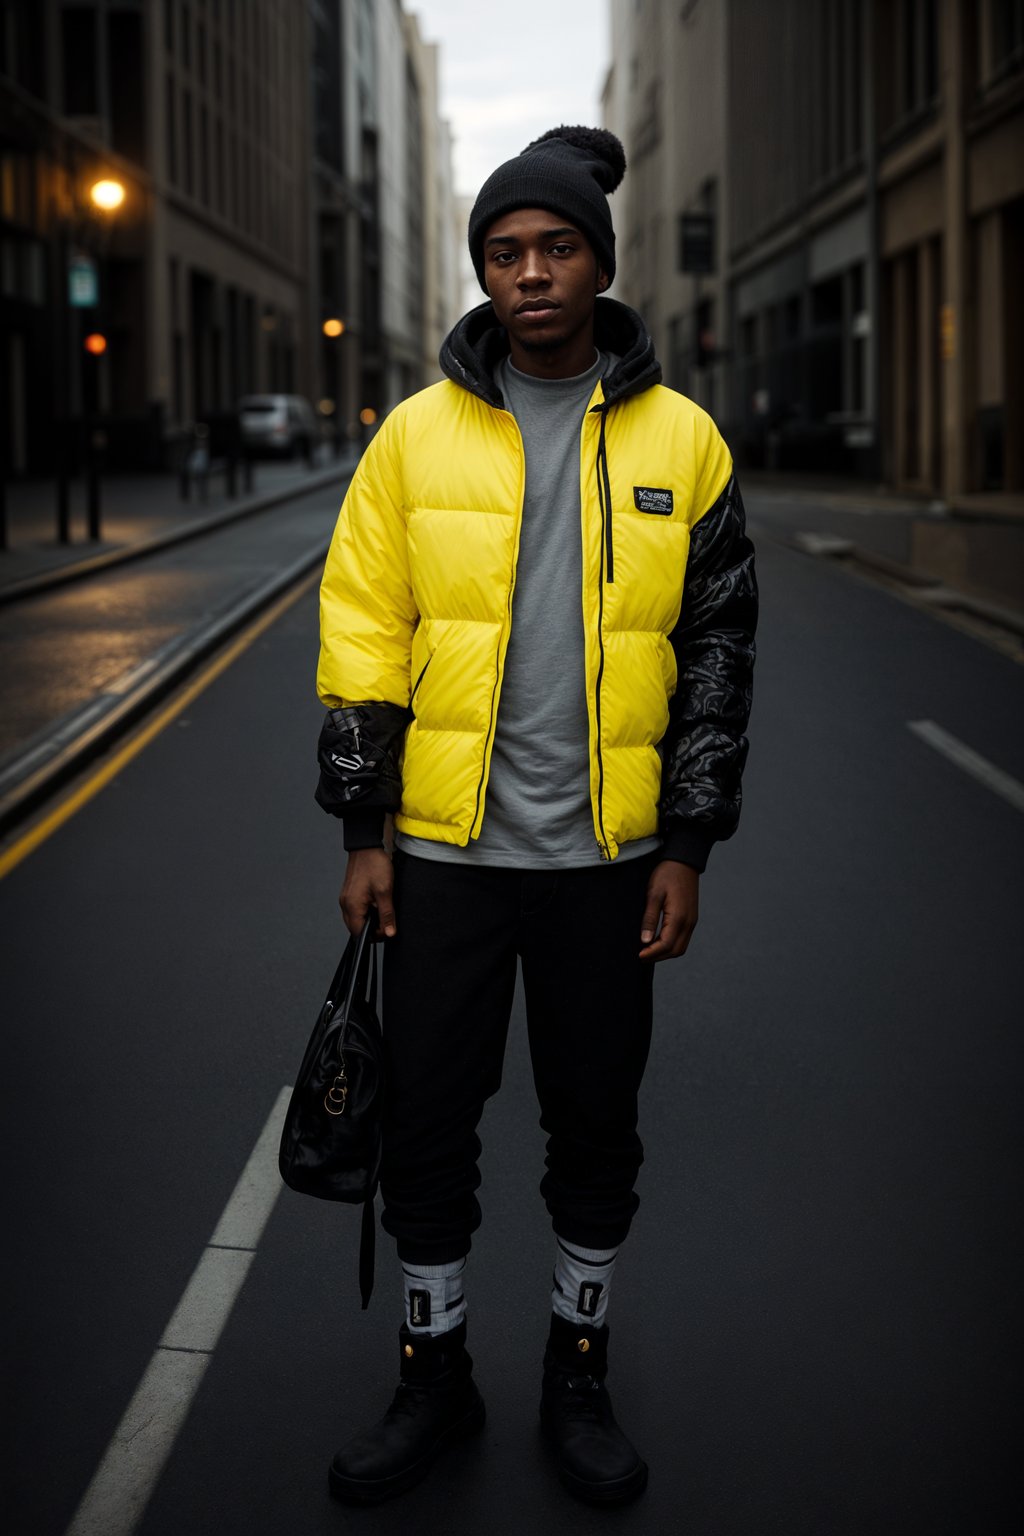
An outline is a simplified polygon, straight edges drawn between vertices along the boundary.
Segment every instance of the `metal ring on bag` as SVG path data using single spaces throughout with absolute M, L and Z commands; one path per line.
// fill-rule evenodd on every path
M 346 1105 L 348 1089 L 347 1078 L 344 1065 L 340 1069 L 325 1096 L 324 1104 L 328 1113 L 334 1116 L 339 1116 L 344 1113 Z M 340 1101 L 341 1108 L 332 1107 Z

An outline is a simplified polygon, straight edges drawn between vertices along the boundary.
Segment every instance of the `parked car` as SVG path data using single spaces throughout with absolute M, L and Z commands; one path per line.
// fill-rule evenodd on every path
M 239 405 L 239 416 L 243 443 L 247 451 L 254 455 L 263 453 L 293 457 L 300 452 L 309 462 L 320 437 L 319 423 L 309 402 L 298 395 L 268 394 L 244 396 Z

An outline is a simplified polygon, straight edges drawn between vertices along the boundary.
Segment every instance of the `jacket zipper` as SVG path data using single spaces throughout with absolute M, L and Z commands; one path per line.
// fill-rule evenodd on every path
M 601 422 L 597 463 L 598 493 L 602 519 L 601 556 L 599 574 L 599 591 L 598 636 L 599 664 L 595 687 L 595 708 L 596 746 L 598 766 L 598 846 L 603 859 L 610 860 L 610 853 L 603 818 L 603 787 L 604 779 L 601 716 L 601 691 L 605 658 L 603 639 L 603 595 L 605 582 L 614 580 L 610 484 L 607 471 L 605 428 L 607 405 L 600 406 Z
M 602 555 L 599 588 L 598 639 L 599 653 L 599 664 L 595 689 L 595 707 L 596 743 L 599 775 L 598 784 L 598 824 L 600 832 L 598 843 L 602 858 L 608 860 L 610 856 L 603 818 L 603 785 L 604 779 L 602 745 L 601 704 L 601 690 L 605 658 L 605 651 L 603 641 L 603 588 L 605 583 L 604 570 L 604 546 L 602 542 Z
M 604 404 L 601 408 L 601 424 L 596 469 L 598 480 L 598 490 L 602 516 L 602 529 L 606 552 L 606 580 L 610 583 L 614 583 L 614 567 L 612 501 L 609 472 L 608 472 L 605 428 L 608 406 Z
M 481 800 L 487 773 L 489 751 L 492 743 L 496 717 L 495 702 L 502 670 L 503 654 L 500 639 L 499 643 L 490 708 L 490 717 L 474 811 L 467 843 L 471 840 L 479 817 Z M 510 631 L 511 623 L 512 603 L 515 585 L 525 492 L 525 448 L 520 430 L 513 416 L 508 412 L 519 440 L 521 473 L 520 480 L 519 510 L 515 538 L 512 567 L 506 601 L 506 637 Z

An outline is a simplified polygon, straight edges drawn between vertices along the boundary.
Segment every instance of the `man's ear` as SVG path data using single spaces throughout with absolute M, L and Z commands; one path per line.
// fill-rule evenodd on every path
M 609 286 L 609 279 L 606 273 L 599 266 L 597 276 L 597 294 L 603 293 Z

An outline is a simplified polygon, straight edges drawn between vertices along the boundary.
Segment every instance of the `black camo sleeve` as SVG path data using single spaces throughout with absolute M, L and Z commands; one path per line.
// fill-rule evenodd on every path
M 671 638 L 677 664 L 677 687 L 670 706 L 670 722 L 664 739 L 661 808 L 663 855 L 704 870 L 713 842 L 730 837 L 737 827 L 741 803 L 741 776 L 749 748 L 745 731 L 751 706 L 758 600 L 753 547 L 746 533 L 743 502 L 735 476 L 731 476 L 722 493 L 693 527 L 680 616 Z
M 319 780 L 314 798 L 325 811 L 343 818 L 345 847 L 349 850 L 380 845 L 386 813 L 396 811 L 401 799 L 401 753 L 410 710 L 386 702 L 370 701 L 328 709 L 322 725 L 318 745 Z

